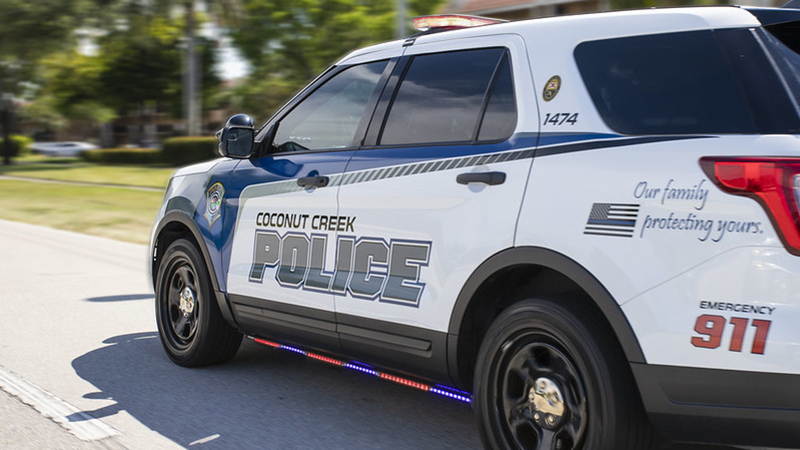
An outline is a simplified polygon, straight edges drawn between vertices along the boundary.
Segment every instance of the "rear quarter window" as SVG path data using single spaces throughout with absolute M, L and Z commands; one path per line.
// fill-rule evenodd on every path
M 703 134 L 754 133 L 756 129 L 744 95 L 711 30 L 687 32 L 631 37 L 585 42 L 576 47 L 574 54 L 581 76 L 600 115 L 611 129 L 623 134 Z

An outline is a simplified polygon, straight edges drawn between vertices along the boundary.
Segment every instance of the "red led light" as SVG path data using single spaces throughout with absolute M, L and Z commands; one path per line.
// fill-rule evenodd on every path
M 280 348 L 280 344 L 258 338 L 254 338 L 254 342 L 276 348 Z
M 800 220 L 794 177 L 800 174 L 800 158 L 752 157 L 704 157 L 700 159 L 700 164 L 706 175 L 722 189 L 728 193 L 750 197 L 758 202 L 764 208 L 788 251 L 793 254 L 800 256 Z
M 468 28 L 506 22 L 505 20 L 497 19 L 475 16 L 450 14 L 452 15 L 443 15 L 421 16 L 413 19 L 414 28 L 420 31 L 426 31 L 433 28 Z
M 395 382 L 403 385 L 416 388 L 425 391 L 429 391 L 430 387 L 427 385 L 392 375 L 384 373 L 380 373 L 380 378 Z
M 471 403 L 470 393 L 458 391 L 452 388 L 440 387 L 434 387 L 408 379 L 377 371 L 361 363 L 353 362 L 348 363 L 344 361 L 318 354 L 309 352 L 298 348 L 258 338 L 247 336 L 255 342 L 275 348 L 289 351 L 300 354 L 316 360 L 343 367 L 345 367 L 365 373 L 406 386 L 433 393 L 468 403 Z
M 306 356 L 313 359 L 325 362 L 330 364 L 342 366 L 343 365 L 342 361 L 309 352 L 308 352 Z

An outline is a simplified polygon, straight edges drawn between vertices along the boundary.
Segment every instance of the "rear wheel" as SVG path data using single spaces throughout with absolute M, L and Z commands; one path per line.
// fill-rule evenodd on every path
M 242 339 L 242 334 L 226 322 L 222 316 L 211 286 L 209 275 L 200 252 L 189 240 L 179 239 L 170 245 L 161 260 L 156 279 L 156 312 L 158 328 L 163 347 L 172 361 L 180 365 L 190 367 L 224 362 L 230 359 L 238 349 Z
M 479 353 L 475 377 L 475 408 L 482 440 L 488 450 L 543 450 L 644 450 L 652 447 L 652 434 L 621 351 L 596 315 L 568 301 L 560 302 L 544 299 L 526 299 L 515 304 L 501 314 L 488 329 Z

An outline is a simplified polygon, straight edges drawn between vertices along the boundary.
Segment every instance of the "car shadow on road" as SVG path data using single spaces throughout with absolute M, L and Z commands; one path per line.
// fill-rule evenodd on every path
M 207 449 L 410 449 L 477 449 L 481 447 L 469 405 L 377 379 L 368 375 L 306 359 L 298 355 L 261 346 L 246 339 L 235 359 L 223 365 L 193 369 L 182 368 L 171 363 L 164 353 L 156 333 L 140 333 L 113 337 L 105 341 L 107 345 L 75 359 L 72 364 L 78 375 L 101 391 L 89 394 L 87 398 L 112 400 L 117 403 L 85 413 L 101 419 L 124 410 L 146 426 L 184 447 Z
M 137 294 L 135 295 L 120 295 L 112 296 L 94 297 L 86 299 L 86 301 L 93 302 L 105 303 L 112 302 L 131 301 L 146 300 L 154 300 L 154 294 Z

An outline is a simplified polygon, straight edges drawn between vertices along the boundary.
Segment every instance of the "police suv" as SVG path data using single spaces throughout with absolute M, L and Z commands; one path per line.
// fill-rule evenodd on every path
M 721 6 L 605 13 L 504 23 L 474 17 L 418 17 L 420 35 L 355 51 L 322 74 L 257 131 L 248 115 L 233 116 L 219 134 L 222 159 L 181 169 L 171 179 L 152 239 L 152 264 L 158 326 L 164 349 L 174 362 L 187 367 L 224 362 L 235 355 L 242 337 L 473 404 L 486 449 L 647 449 L 661 439 L 786 447 L 800 444 L 800 31 L 800 10 Z

